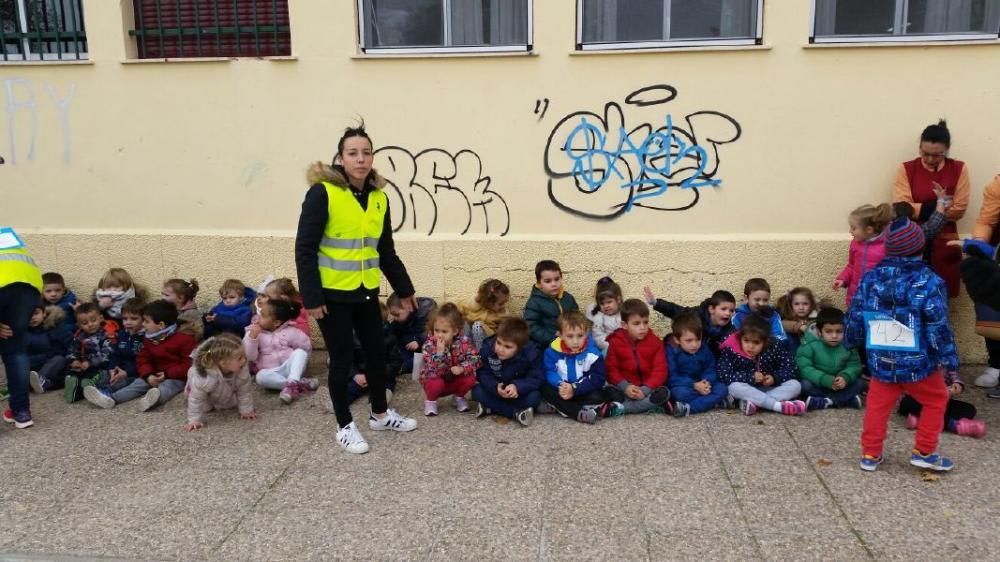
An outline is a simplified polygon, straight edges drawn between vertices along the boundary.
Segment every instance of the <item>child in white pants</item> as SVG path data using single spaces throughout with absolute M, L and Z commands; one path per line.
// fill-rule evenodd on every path
M 316 390 L 319 386 L 317 379 L 304 377 L 311 348 L 311 339 L 293 324 L 302 307 L 297 303 L 273 299 L 268 301 L 262 306 L 259 318 L 248 327 L 243 341 L 247 358 L 257 370 L 256 378 L 257 384 L 265 388 L 280 391 L 279 397 L 283 403 L 290 404 L 303 392 Z

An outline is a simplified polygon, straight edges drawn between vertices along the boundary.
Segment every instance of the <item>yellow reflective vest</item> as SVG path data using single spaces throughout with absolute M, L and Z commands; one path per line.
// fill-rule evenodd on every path
M 328 199 L 328 218 L 319 250 L 318 261 L 322 287 L 326 289 L 350 291 L 363 286 L 367 289 L 375 289 L 379 287 L 381 276 L 377 246 L 382 233 L 387 205 L 387 198 L 382 190 L 369 191 L 367 209 L 363 209 L 350 190 L 324 181 Z
M 15 283 L 26 283 L 41 291 L 43 286 L 41 273 L 31 256 L 22 248 L 0 250 L 0 288 Z

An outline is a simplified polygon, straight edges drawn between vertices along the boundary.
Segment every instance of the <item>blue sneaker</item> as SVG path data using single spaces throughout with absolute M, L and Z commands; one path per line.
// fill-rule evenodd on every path
M 915 449 L 911 453 L 910 464 L 916 467 L 941 472 L 951 471 L 954 466 L 953 462 L 949 459 L 940 455 L 936 452 L 926 455 L 921 455 L 919 451 Z
M 878 466 L 884 462 L 884 456 L 875 457 L 870 455 L 863 455 L 860 461 L 860 468 L 865 471 L 873 472 L 877 470 Z
M 812 396 L 808 396 L 805 402 L 807 411 L 821 410 L 833 406 L 833 402 L 831 399 L 824 397 Z

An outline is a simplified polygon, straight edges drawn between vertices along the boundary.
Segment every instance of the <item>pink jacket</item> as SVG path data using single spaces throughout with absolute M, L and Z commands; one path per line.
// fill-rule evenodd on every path
M 243 340 L 244 348 L 248 361 L 252 363 L 256 370 L 276 368 L 283 364 L 295 349 L 302 349 L 310 353 L 312 346 L 310 338 L 299 329 L 293 320 L 284 324 L 273 332 L 261 331 L 257 339 L 251 338 L 249 326 Z
M 238 407 L 240 414 L 248 414 L 254 412 L 253 395 L 253 389 L 250 375 L 246 367 L 234 375 L 225 376 L 219 370 L 208 370 L 203 377 L 195 366 L 188 371 L 188 380 L 186 390 L 187 398 L 188 422 L 204 422 L 204 415 L 213 410 L 220 410 Z
M 850 244 L 848 263 L 836 279 L 842 281 L 847 289 L 846 302 L 848 307 L 864 275 L 876 266 L 886 255 L 884 235 L 880 234 L 863 242 L 852 240 Z

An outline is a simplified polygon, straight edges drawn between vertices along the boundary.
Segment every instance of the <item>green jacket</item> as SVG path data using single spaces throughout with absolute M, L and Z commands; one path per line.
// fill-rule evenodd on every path
M 808 331 L 803 337 L 803 341 L 796 354 L 796 362 L 801 374 L 801 378 L 824 388 L 831 388 L 836 377 L 843 376 L 848 385 L 859 377 L 862 367 L 858 354 L 855 350 L 849 350 L 843 344 L 833 347 L 829 346 L 819 337 Z
M 577 303 L 571 294 L 563 290 L 558 299 L 552 297 L 545 294 L 537 286 L 532 289 L 531 294 L 526 304 L 523 317 L 530 327 L 530 339 L 545 348 L 555 339 L 558 328 L 558 316 L 567 311 L 579 310 Z

